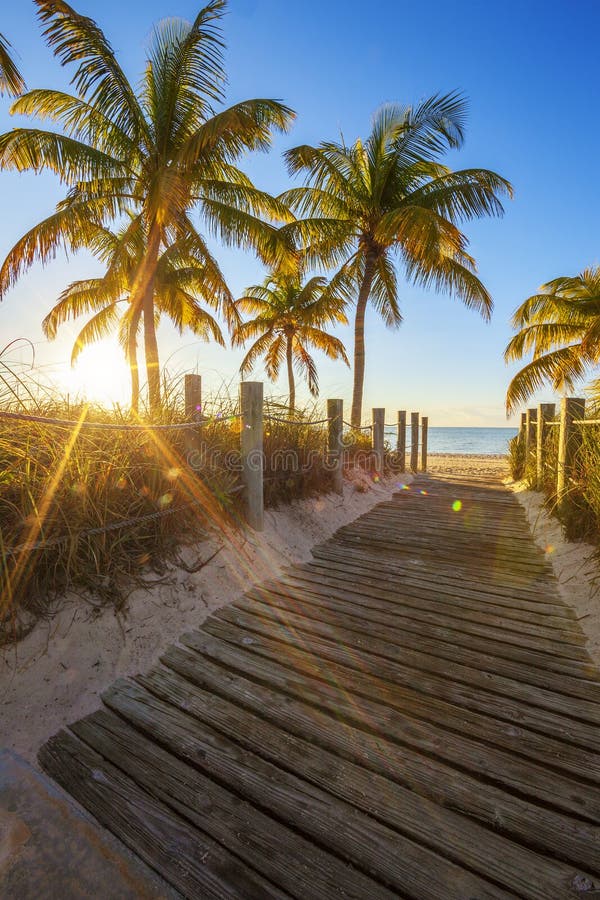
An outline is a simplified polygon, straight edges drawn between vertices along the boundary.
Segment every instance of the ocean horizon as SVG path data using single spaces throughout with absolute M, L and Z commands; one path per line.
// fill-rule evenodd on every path
M 518 433 L 518 429 L 514 427 L 442 427 L 430 426 L 428 430 L 428 454 L 444 453 L 455 454 L 470 454 L 496 456 L 508 454 L 508 442 Z M 386 438 L 395 448 L 396 442 L 396 431 L 392 429 L 386 429 Z M 407 428 L 407 447 L 410 443 L 410 428 Z

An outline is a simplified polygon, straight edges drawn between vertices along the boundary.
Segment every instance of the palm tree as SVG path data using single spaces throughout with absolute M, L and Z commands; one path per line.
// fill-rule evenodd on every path
M 11 51 L 11 46 L 7 39 L 0 33 L 0 95 L 8 94 L 12 96 L 17 96 L 25 90 L 25 83 L 22 76 L 12 58 Z
M 255 249 L 266 263 L 279 260 L 278 230 L 263 219 L 289 220 L 286 206 L 257 189 L 235 164 L 245 151 L 269 148 L 273 129 L 286 130 L 294 114 L 277 100 L 251 99 L 217 111 L 224 98 L 225 75 L 220 24 L 226 0 L 211 0 L 191 24 L 175 18 L 157 24 L 150 42 L 144 75 L 138 93 L 127 80 L 106 37 L 94 21 L 83 16 L 62 0 L 35 0 L 48 44 L 63 65 L 74 63 L 74 95 L 53 90 L 33 90 L 14 103 L 12 112 L 36 116 L 58 123 L 62 132 L 20 127 L 0 137 L 0 166 L 18 171 L 47 169 L 56 173 L 69 191 L 54 213 L 29 231 L 10 251 L 0 271 L 0 297 L 35 259 L 50 260 L 61 246 L 70 251 L 93 245 L 99 229 L 128 214 L 145 236 L 145 249 L 129 296 L 133 315 L 141 316 L 151 410 L 160 406 L 160 374 L 154 310 L 154 283 L 161 254 L 173 242 L 185 236 L 191 251 L 203 263 L 206 286 L 224 303 L 233 302 L 229 289 L 208 244 L 191 220 L 192 209 L 198 209 L 210 234 L 229 244 Z
M 237 310 L 255 316 L 237 327 L 233 336 L 233 344 L 240 346 L 255 338 L 239 369 L 243 375 L 249 373 L 259 357 L 264 357 L 266 374 L 272 382 L 278 378 L 281 366 L 285 362 L 287 371 L 289 392 L 289 408 L 293 412 L 296 402 L 296 391 L 294 367 L 306 378 L 310 394 L 318 396 L 318 379 L 315 361 L 309 352 L 309 347 L 315 347 L 332 359 L 341 359 L 348 365 L 345 349 L 341 341 L 327 332 L 324 327 L 338 323 L 347 324 L 343 298 L 332 293 L 323 277 L 314 277 L 303 284 L 299 275 L 274 274 L 262 284 L 248 288 L 245 295 L 236 302 Z
M 398 327 L 401 321 L 393 255 L 400 256 L 408 281 L 456 294 L 470 307 L 477 309 L 486 319 L 491 315 L 492 299 L 476 274 L 475 262 L 467 252 L 468 241 L 457 225 L 463 221 L 486 215 L 500 215 L 503 209 L 498 195 L 513 193 L 509 182 L 489 170 L 473 169 L 453 172 L 438 161 L 445 149 L 458 147 L 463 143 L 466 100 L 455 94 L 431 97 L 414 108 L 387 104 L 376 113 L 368 139 L 352 144 L 325 142 L 317 146 L 299 146 L 285 153 L 290 174 L 304 173 L 306 185 L 285 192 L 280 198 L 303 219 L 282 229 L 305 245 L 308 261 L 340 268 L 333 282 L 344 287 L 356 299 L 352 425 L 361 425 L 365 356 L 364 322 L 369 300 L 389 327 Z
M 514 376 L 507 391 L 507 412 L 512 412 L 546 382 L 556 391 L 572 390 L 574 383 L 582 378 L 600 362 L 600 266 L 588 268 L 575 277 L 561 277 L 542 285 L 540 292 L 527 298 L 513 315 L 512 326 L 518 330 L 507 346 L 504 356 L 507 362 L 521 359 L 531 352 L 532 360 Z
M 43 322 L 44 333 L 50 340 L 54 339 L 61 324 L 87 313 L 93 314 L 75 338 L 70 363 L 74 365 L 81 352 L 91 343 L 106 338 L 116 327 L 131 371 L 132 385 L 131 409 L 138 413 L 140 388 L 137 358 L 137 347 L 141 310 L 132 303 L 131 297 L 146 242 L 125 226 L 119 234 L 114 234 L 107 229 L 96 239 L 98 248 L 102 237 L 103 252 L 102 256 L 108 264 L 104 277 L 76 281 L 67 287 Z M 213 340 L 224 347 L 225 343 L 220 327 L 213 316 L 202 307 L 202 303 L 223 313 L 229 322 L 238 322 L 235 306 L 223 308 L 219 297 L 208 291 L 203 264 L 195 257 L 189 241 L 184 237 L 177 240 L 164 250 L 158 260 L 154 282 L 154 301 L 156 324 L 162 315 L 168 316 L 181 335 L 187 328 L 200 339 Z

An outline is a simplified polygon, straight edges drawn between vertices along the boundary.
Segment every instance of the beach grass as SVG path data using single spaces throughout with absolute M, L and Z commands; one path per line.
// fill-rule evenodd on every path
M 243 524 L 243 505 L 240 475 L 240 423 L 238 402 L 225 391 L 205 400 L 197 423 L 187 428 L 180 377 L 166 380 L 162 412 L 151 425 L 169 426 L 154 431 L 116 406 L 111 410 L 66 398 L 32 375 L 10 378 L 4 368 L 0 400 L 0 598 L 0 643 L 20 638 L 68 592 L 77 592 L 92 606 L 112 605 L 121 609 L 131 589 L 163 577 L 170 564 L 180 562 L 180 550 L 213 532 L 237 531 Z M 327 426 L 310 424 L 319 416 L 315 406 L 294 411 L 294 424 L 286 420 L 286 407 L 273 401 L 265 406 L 265 502 L 268 507 L 331 490 L 331 474 L 326 465 Z M 2 412 L 38 417 L 45 421 L 19 420 L 3 417 Z M 118 430 L 106 430 L 102 425 L 124 426 Z M 57 425 L 56 420 L 75 424 Z

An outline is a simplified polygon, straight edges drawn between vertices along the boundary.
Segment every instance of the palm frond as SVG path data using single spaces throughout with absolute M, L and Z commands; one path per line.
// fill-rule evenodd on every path
M 561 348 L 539 357 L 532 361 L 517 373 L 512 380 L 507 391 L 506 402 L 506 407 L 509 414 L 513 412 L 521 405 L 527 402 L 530 396 L 548 382 L 556 392 L 572 391 L 575 382 L 582 379 L 585 374 L 589 364 L 582 356 L 578 347 L 570 346 Z
M 111 46 L 99 26 L 91 19 L 79 14 L 63 0 L 34 0 L 47 42 L 62 65 L 74 64 L 76 68 L 72 81 L 78 94 L 91 105 L 97 108 L 136 143 L 149 138 L 147 125 L 134 91 L 117 61 Z
M 20 72 L 11 55 L 11 46 L 7 39 L 0 33 L 0 95 L 7 94 L 13 96 L 17 96 L 25 90 L 25 82 Z

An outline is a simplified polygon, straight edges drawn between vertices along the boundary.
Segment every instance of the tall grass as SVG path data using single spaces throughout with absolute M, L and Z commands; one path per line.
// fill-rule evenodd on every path
M 545 496 L 545 507 L 561 521 L 567 539 L 600 542 L 600 426 L 587 425 L 581 429 L 581 441 L 575 453 L 572 472 L 564 502 L 559 505 L 557 495 L 559 429 L 556 425 L 547 428 L 544 443 L 544 464 L 542 484 L 537 484 L 537 454 L 535 442 L 526 459 L 524 434 L 519 433 L 509 444 L 510 471 L 513 478 L 525 481 L 529 489 L 540 489 Z M 589 418 L 598 418 L 599 410 L 591 410 Z
M 240 427 L 238 404 L 224 392 L 206 401 L 198 427 L 162 430 L 104 430 L 89 426 L 95 423 L 131 424 L 126 412 L 75 403 L 20 373 L 11 376 L 4 367 L 0 377 L 0 411 L 15 411 L 83 423 L 70 427 L 0 418 L 0 643 L 20 637 L 68 591 L 80 592 L 93 605 L 111 604 L 119 610 L 131 589 L 163 575 L 169 564 L 178 560 L 181 546 L 196 542 L 209 532 L 239 528 L 242 520 L 239 461 Z M 268 506 L 331 489 L 331 475 L 325 464 L 327 427 L 310 425 L 316 410 L 293 414 L 307 422 L 296 426 L 286 421 L 286 409 L 269 403 L 265 425 L 265 499 Z M 185 422 L 181 389 L 170 384 L 158 424 L 174 426 Z

